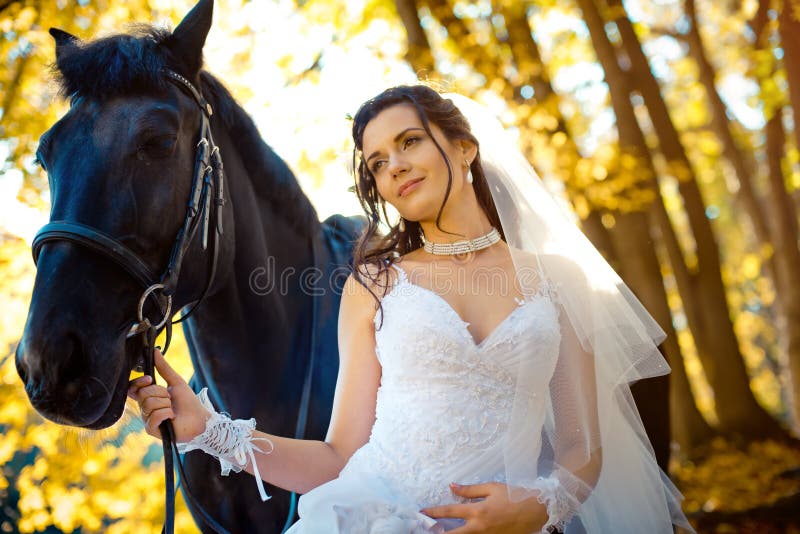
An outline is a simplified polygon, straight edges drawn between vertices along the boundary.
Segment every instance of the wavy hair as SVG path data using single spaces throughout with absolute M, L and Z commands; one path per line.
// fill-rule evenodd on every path
M 499 230 L 501 237 L 505 238 L 499 218 L 480 160 L 480 148 L 467 120 L 451 100 L 443 98 L 437 91 L 425 85 L 394 86 L 362 104 L 353 119 L 352 135 L 354 143 L 353 164 L 355 179 L 355 191 L 367 218 L 367 225 L 357 242 L 353 254 L 354 278 L 371 292 L 380 306 L 380 299 L 369 287 L 383 285 L 384 295 L 389 283 L 381 284 L 380 280 L 388 280 L 385 273 L 396 258 L 423 246 L 422 231 L 419 222 L 404 220 L 404 230 L 398 224 L 392 225 L 387 216 L 385 200 L 379 194 L 375 179 L 364 159 L 363 151 L 364 131 L 368 123 L 385 109 L 401 104 L 409 104 L 414 108 L 426 131 L 435 144 L 448 168 L 448 179 L 445 195 L 436 218 L 436 227 L 445 232 L 440 225 L 442 212 L 451 192 L 453 176 L 453 170 L 444 150 L 432 135 L 430 124 L 435 124 L 450 141 L 468 140 L 478 146 L 478 151 L 471 165 L 473 184 L 479 205 L 486 214 L 491 224 Z M 379 225 L 382 219 L 390 229 L 387 234 L 379 235 Z M 360 266 L 373 266 L 362 270 Z

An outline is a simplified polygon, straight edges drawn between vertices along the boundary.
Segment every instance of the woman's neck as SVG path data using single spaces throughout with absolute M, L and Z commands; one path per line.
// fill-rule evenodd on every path
M 437 227 L 435 219 L 420 221 L 420 225 L 427 241 L 438 244 L 444 244 L 473 239 L 487 234 L 491 231 L 492 225 L 484 212 L 476 202 L 474 203 L 463 203 L 460 208 L 447 209 L 443 212 L 439 227 Z

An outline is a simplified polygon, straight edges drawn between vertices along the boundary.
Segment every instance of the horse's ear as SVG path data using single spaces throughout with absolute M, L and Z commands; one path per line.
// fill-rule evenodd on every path
M 192 76 L 198 73 L 202 65 L 202 50 L 212 22 L 213 8 L 213 0 L 200 0 L 175 29 L 167 44 L 172 53 L 186 68 L 186 72 Z
M 60 58 L 66 50 L 78 45 L 80 41 L 77 37 L 67 32 L 57 28 L 50 28 L 49 32 L 56 42 L 56 61 Z

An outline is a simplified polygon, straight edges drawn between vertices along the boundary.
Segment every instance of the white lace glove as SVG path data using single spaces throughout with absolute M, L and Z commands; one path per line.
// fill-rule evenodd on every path
M 264 454 L 270 454 L 274 447 L 272 442 L 266 438 L 257 438 L 252 435 L 256 425 L 255 419 L 245 420 L 241 419 L 233 420 L 226 414 L 216 412 L 208 397 L 207 388 L 203 388 L 197 395 L 201 403 L 211 414 L 206 423 L 204 432 L 196 436 L 189 442 L 177 444 L 179 453 L 183 454 L 189 451 L 198 449 L 217 458 L 220 463 L 222 476 L 227 476 L 231 471 L 240 472 L 247 466 L 248 457 L 251 463 L 261 499 L 265 501 L 271 498 L 265 491 L 254 454 L 255 451 Z M 269 450 L 263 451 L 255 445 L 256 440 L 269 443 Z
M 545 505 L 548 517 L 547 521 L 542 527 L 541 532 L 547 532 L 548 528 L 555 527 L 563 531 L 566 525 L 572 517 L 578 510 L 580 506 L 580 502 L 562 485 L 558 478 L 552 476 L 547 478 L 539 477 L 531 484 L 530 489 L 535 489 L 540 492 L 537 498 L 539 502 Z

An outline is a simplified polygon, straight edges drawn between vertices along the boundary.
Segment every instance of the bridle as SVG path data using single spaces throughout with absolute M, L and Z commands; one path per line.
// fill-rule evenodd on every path
M 214 144 L 209 121 L 213 113 L 212 107 L 186 78 L 169 69 L 162 69 L 167 79 L 194 99 L 201 111 L 199 138 L 196 148 L 192 185 L 184 221 L 175 239 L 166 269 L 157 277 L 142 258 L 118 240 L 93 227 L 76 222 L 60 220 L 49 222 L 37 232 L 32 244 L 33 259 L 36 263 L 44 244 L 55 241 L 68 241 L 84 246 L 111 259 L 128 272 L 145 290 L 140 300 L 137 320 L 128 333 L 129 338 L 141 334 L 153 325 L 158 332 L 166 326 L 167 331 L 166 352 L 171 336 L 171 325 L 179 323 L 188 317 L 205 298 L 215 278 L 219 250 L 218 237 L 223 234 L 224 179 L 223 164 L 218 147 Z M 211 266 L 203 292 L 193 304 L 189 312 L 183 313 L 179 321 L 170 322 L 172 298 L 176 289 L 184 257 L 197 231 L 202 226 L 202 247 L 204 251 L 208 249 L 210 233 L 211 243 Z M 148 296 L 154 300 L 162 314 L 162 319 L 154 326 L 143 314 L 143 308 Z M 210 231 L 213 195 L 214 230 Z
M 50 242 L 66 241 L 88 248 L 114 261 L 145 289 L 139 300 L 137 317 L 128 333 L 127 338 L 142 337 L 142 354 L 140 364 L 144 373 L 152 377 L 155 384 L 154 365 L 154 353 L 156 336 L 162 329 L 166 329 L 166 340 L 163 353 L 167 351 L 171 337 L 171 327 L 187 318 L 205 298 L 215 278 L 219 249 L 219 237 L 223 232 L 222 210 L 225 203 L 223 165 L 219 149 L 214 143 L 210 127 L 210 119 L 213 113 L 211 106 L 189 80 L 172 70 L 162 69 L 167 80 L 189 95 L 199 107 L 201 120 L 190 196 L 184 221 L 175 238 L 167 266 L 160 276 L 156 276 L 141 257 L 118 240 L 93 227 L 76 222 L 60 220 L 50 222 L 40 229 L 32 243 L 33 259 L 37 262 L 43 246 Z M 174 462 L 177 467 L 188 507 L 215 532 L 226 533 L 225 529 L 204 510 L 189 490 L 178 451 L 173 427 L 169 419 L 160 424 L 165 465 L 166 493 L 165 520 L 162 533 L 172 534 L 174 530 L 175 499 Z M 201 231 L 201 244 L 204 251 L 210 247 L 210 268 L 204 289 L 189 311 L 182 314 L 180 320 L 172 321 L 172 299 L 176 289 L 184 256 L 199 228 Z M 310 368 L 306 374 L 297 429 L 300 439 L 304 433 L 308 408 L 316 329 L 315 322 L 311 338 Z M 151 321 L 143 311 L 148 299 L 153 300 L 162 317 L 157 321 Z M 315 261 L 315 247 L 312 239 L 312 262 Z M 314 300 L 313 320 L 316 321 L 316 298 Z M 290 524 L 292 517 L 288 517 L 286 525 Z M 294 505 L 289 512 L 293 517 Z

